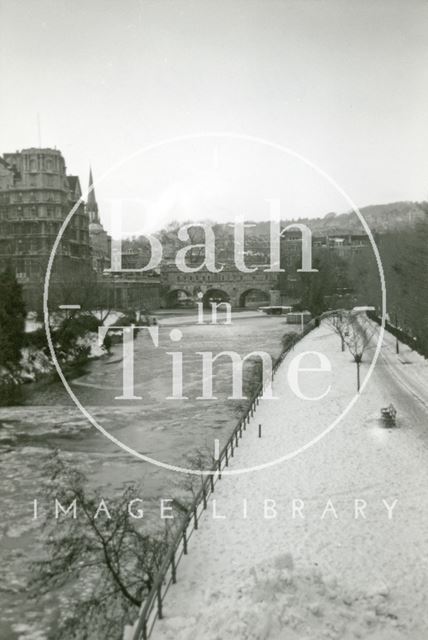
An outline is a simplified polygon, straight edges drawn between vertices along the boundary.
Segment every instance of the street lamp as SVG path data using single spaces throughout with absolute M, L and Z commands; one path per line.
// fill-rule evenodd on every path
M 395 321 L 396 339 L 396 354 L 398 354 L 400 353 L 398 335 L 398 317 L 397 310 L 395 307 L 395 316 L 394 323 Z
M 360 390 L 360 367 L 362 360 L 362 354 L 358 353 L 354 355 L 354 360 L 357 366 L 357 392 L 361 391 Z

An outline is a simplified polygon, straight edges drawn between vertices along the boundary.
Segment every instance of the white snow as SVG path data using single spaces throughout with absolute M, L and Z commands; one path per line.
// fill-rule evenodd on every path
M 26 347 L 21 350 L 21 359 L 20 363 L 21 369 L 21 377 L 25 380 L 34 381 L 40 376 L 52 372 L 52 363 L 50 358 L 41 350 L 30 347 Z
M 38 330 L 44 326 L 42 322 L 27 318 L 25 322 L 25 331 L 26 333 L 30 333 L 34 332 Z
M 244 575 L 235 574 L 229 578 L 217 589 L 205 589 L 204 600 L 203 630 L 200 625 L 201 617 L 174 616 L 159 624 L 159 628 L 164 627 L 164 638 L 193 639 L 195 626 L 198 630 L 196 637 L 211 640 L 244 638 L 250 640 L 260 640 L 265 638 L 286 639 L 317 638 L 341 639 L 348 637 L 363 638 L 376 629 L 389 626 L 388 635 L 382 635 L 386 639 L 399 638 L 397 627 L 387 588 L 382 584 L 366 592 L 344 589 L 333 575 L 324 575 L 318 568 L 306 569 L 294 568 L 292 555 L 283 553 L 256 565 Z M 225 586 L 229 593 L 229 598 L 225 593 Z
M 31 382 L 40 379 L 40 377 L 50 373 L 55 369 L 51 358 L 45 354 L 43 350 L 31 346 L 29 347 L 24 347 L 21 351 L 20 371 L 15 377 L 17 381 Z M 99 345 L 98 334 L 94 332 L 87 332 L 84 336 L 78 337 L 76 341 L 76 348 L 89 347 L 89 358 L 96 358 L 106 354 L 107 350 L 103 345 Z M 67 361 L 71 363 L 76 359 L 76 351 L 73 349 L 67 356 Z M 4 368 L 0 368 L 0 378 L 5 378 L 9 374 Z
M 341 423 L 313 445 L 290 459 L 258 471 L 234 475 L 223 475 L 189 544 L 189 553 L 178 565 L 176 585 L 171 586 L 164 603 L 164 619 L 155 624 L 153 640 L 306 640 L 362 638 L 381 640 L 425 640 L 428 636 L 428 529 L 428 453 L 424 406 L 428 393 L 426 384 L 417 389 L 421 402 L 411 393 L 414 383 L 427 377 L 427 362 L 403 349 L 400 355 L 412 364 L 398 365 L 388 336 L 385 349 L 363 394 Z M 262 401 L 240 443 L 229 469 L 235 470 L 266 463 L 292 452 L 319 435 L 346 406 L 355 392 L 356 368 L 348 352 L 340 351 L 340 339 L 323 325 L 303 339 L 280 368 L 272 388 L 279 399 Z M 301 400 L 292 392 L 287 376 L 292 358 L 305 351 L 321 351 L 331 360 L 332 373 L 302 372 L 299 378 L 303 394 L 321 395 L 331 383 L 331 391 L 320 401 Z M 380 407 L 392 401 L 397 408 L 399 429 L 384 429 L 380 420 Z M 314 354 L 305 359 L 305 366 L 318 366 Z M 367 373 L 369 361 L 362 363 L 362 377 Z M 257 438 L 258 423 L 262 423 L 262 438 Z M 404 386 L 394 369 L 399 367 Z
M 76 341 L 76 345 L 79 347 L 90 347 L 89 358 L 99 357 L 106 354 L 107 352 L 106 348 L 102 345 L 99 344 L 98 334 L 94 332 L 88 332 L 83 336 L 79 337 Z

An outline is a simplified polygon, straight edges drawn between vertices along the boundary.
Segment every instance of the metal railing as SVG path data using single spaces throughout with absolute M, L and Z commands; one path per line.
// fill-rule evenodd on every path
M 216 482 L 222 478 L 222 470 L 228 467 L 242 436 L 255 412 L 265 388 L 270 385 L 279 367 L 288 353 L 293 349 L 295 345 L 317 325 L 315 318 L 306 324 L 302 332 L 294 337 L 273 363 L 272 372 L 272 380 L 267 384 L 259 383 L 243 416 L 239 419 L 228 440 L 219 454 L 214 466 L 210 469 L 210 473 L 204 477 L 201 483 L 201 487 L 195 496 L 186 514 L 175 533 L 165 557 L 156 575 L 151 589 L 141 606 L 137 623 L 133 631 L 132 640 L 148 640 L 153 630 L 156 620 L 163 618 L 163 603 L 170 586 L 177 582 L 177 568 L 182 557 L 188 553 L 188 543 L 194 531 L 198 529 L 200 516 L 207 508 L 209 496 L 214 493 Z

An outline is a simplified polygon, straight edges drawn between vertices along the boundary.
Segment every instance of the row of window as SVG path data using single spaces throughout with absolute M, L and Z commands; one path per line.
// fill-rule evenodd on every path
M 186 282 L 190 281 L 203 282 L 218 282 L 242 280 L 250 278 L 252 281 L 263 282 L 270 281 L 272 278 L 272 274 L 261 272 L 262 273 L 242 274 L 237 271 L 227 273 L 227 275 L 221 273 L 215 274 L 198 274 L 200 273 L 192 274 L 177 274 L 175 279 L 179 282 Z
M 63 218 L 64 216 L 62 207 L 53 205 L 49 206 L 40 205 L 38 206 L 35 205 L 31 206 L 18 206 L 11 210 L 7 208 L 0 208 L 0 219 L 9 220 L 22 219 L 47 218 L 45 217 L 54 218 Z
M 0 194 L 0 202 L 9 204 L 20 203 L 43 202 L 56 202 L 61 203 L 66 201 L 67 195 L 61 191 L 55 190 L 48 191 L 34 190 L 21 191 L 5 192 Z
M 21 155 L 22 163 L 27 170 L 32 173 L 42 171 L 50 172 L 54 171 L 59 171 L 64 172 L 65 168 L 63 159 L 59 156 L 55 155 L 56 156 L 39 154 L 36 156 Z
M 16 221 L 18 222 L 35 220 L 54 219 L 63 221 L 68 213 L 68 210 L 58 205 L 56 206 L 35 205 L 33 206 L 20 206 L 16 207 L 12 210 L 9 208 L 0 206 L 0 221 Z M 88 218 L 82 213 L 76 213 L 70 221 L 69 225 L 77 228 L 88 229 Z
M 12 254 L 17 252 L 22 253 L 26 253 L 44 251 L 51 251 L 56 234 L 55 234 L 36 237 L 26 236 L 19 238 L 15 238 L 11 240 L 5 240 L 3 237 L 0 241 L 1 253 L 8 253 Z M 72 246 L 71 242 L 76 241 L 77 238 L 68 236 L 60 242 L 60 247 L 64 248 L 65 247 Z M 84 254 L 89 248 L 87 244 L 81 244 L 79 246 L 82 250 Z
M 3 221 L 0 216 L 0 228 L 4 235 L 26 235 L 30 233 L 38 235 L 48 233 L 58 233 L 62 223 L 62 218 L 58 221 L 52 221 L 44 219 L 39 221 L 29 220 L 25 219 L 9 221 Z M 89 231 L 88 226 L 83 224 L 78 218 L 73 218 L 67 226 L 65 233 L 71 230 L 74 231 L 79 231 L 84 237 L 89 238 Z

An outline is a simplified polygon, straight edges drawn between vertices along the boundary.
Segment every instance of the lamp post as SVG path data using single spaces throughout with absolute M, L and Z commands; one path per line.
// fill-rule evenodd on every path
M 396 337 L 396 354 L 398 354 L 400 353 L 398 335 L 397 336 L 398 330 L 398 316 L 396 308 L 395 311 L 395 319 Z
M 357 392 L 361 391 L 360 390 L 360 367 L 362 360 L 362 354 L 358 354 L 355 354 L 354 359 L 356 363 L 357 367 Z

